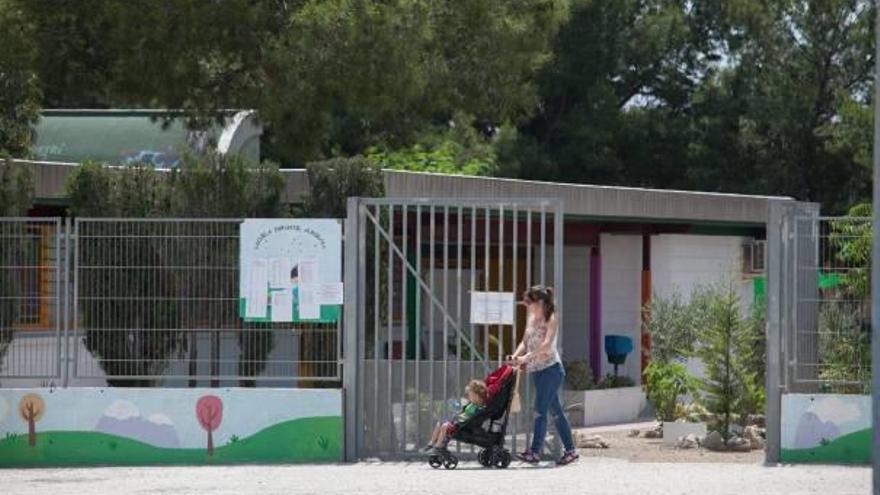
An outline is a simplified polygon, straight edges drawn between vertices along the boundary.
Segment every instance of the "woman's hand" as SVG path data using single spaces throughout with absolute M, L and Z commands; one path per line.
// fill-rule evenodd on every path
M 527 362 L 525 356 L 518 356 L 514 358 L 514 365 L 520 368 L 524 368 Z

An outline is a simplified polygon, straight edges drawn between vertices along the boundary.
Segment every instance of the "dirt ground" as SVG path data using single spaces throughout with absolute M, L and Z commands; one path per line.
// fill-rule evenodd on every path
M 694 449 L 680 449 L 663 445 L 663 439 L 649 439 L 641 436 L 633 438 L 627 436 L 630 430 L 637 427 L 633 428 L 604 430 L 600 427 L 576 430 L 586 435 L 599 435 L 611 445 L 608 449 L 580 449 L 580 455 L 585 458 L 605 458 L 626 460 L 631 462 L 650 463 L 725 463 L 762 464 L 764 460 L 764 450 L 754 450 L 748 453 L 714 452 L 702 448 Z M 638 425 L 639 429 L 643 432 L 649 429 L 649 425 Z

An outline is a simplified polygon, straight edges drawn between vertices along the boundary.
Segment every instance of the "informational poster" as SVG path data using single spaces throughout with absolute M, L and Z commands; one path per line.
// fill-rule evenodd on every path
M 247 322 L 308 322 L 331 323 L 338 320 L 342 303 L 342 235 L 340 221 L 332 219 L 247 219 L 240 225 L 240 268 L 239 315 Z
M 475 324 L 500 325 L 513 325 L 515 322 L 515 298 L 513 292 L 487 292 L 471 291 L 470 318 L 470 323 Z

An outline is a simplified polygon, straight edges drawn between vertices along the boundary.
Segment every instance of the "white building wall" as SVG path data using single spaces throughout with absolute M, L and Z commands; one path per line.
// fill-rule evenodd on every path
M 640 383 L 640 356 L 641 352 L 640 335 L 641 278 L 642 264 L 642 235 L 620 235 L 602 234 L 600 238 L 601 273 L 601 293 L 602 360 L 601 371 L 603 375 L 613 372 L 613 365 L 608 362 L 604 349 L 604 336 L 610 334 L 624 335 L 633 338 L 634 351 L 627 357 L 625 364 L 619 367 L 619 374 L 631 377 L 636 383 Z
M 745 238 L 733 236 L 672 235 L 652 236 L 651 257 L 653 297 L 670 297 L 676 290 L 684 301 L 689 301 L 692 292 L 701 286 L 720 284 L 733 283 L 738 293 L 743 311 L 748 311 L 752 301 L 752 281 L 742 276 L 742 245 Z M 689 359 L 686 364 L 690 372 L 698 377 L 704 377 L 704 366 L 699 359 Z

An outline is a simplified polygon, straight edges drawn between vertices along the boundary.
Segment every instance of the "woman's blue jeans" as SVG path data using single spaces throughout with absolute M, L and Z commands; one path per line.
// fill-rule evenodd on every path
M 532 373 L 536 390 L 536 394 L 534 407 L 535 411 L 535 419 L 531 452 L 540 453 L 546 436 L 548 412 L 552 412 L 555 417 L 556 429 L 566 451 L 574 450 L 571 428 L 563 410 L 559 395 L 565 374 L 561 363 L 556 363 L 548 368 Z

